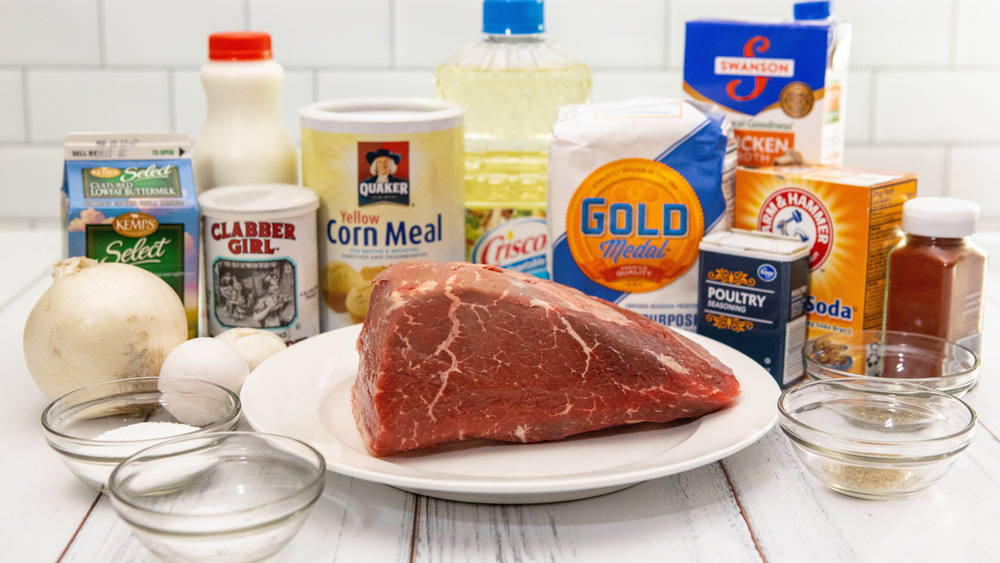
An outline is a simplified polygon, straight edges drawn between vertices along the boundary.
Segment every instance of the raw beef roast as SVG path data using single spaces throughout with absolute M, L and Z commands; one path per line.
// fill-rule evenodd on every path
M 374 277 L 369 312 L 358 341 L 360 364 L 352 398 L 354 415 L 367 447 L 378 457 L 465 439 L 482 438 L 525 443 L 559 439 L 578 433 L 639 422 L 663 422 L 706 414 L 727 404 L 739 394 L 739 385 L 731 370 L 692 341 L 640 315 L 559 284 L 496 267 L 458 263 L 403 262 Z

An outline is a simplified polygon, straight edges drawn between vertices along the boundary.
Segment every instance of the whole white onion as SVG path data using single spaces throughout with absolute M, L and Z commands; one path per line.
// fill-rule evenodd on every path
M 85 386 L 111 380 L 157 375 L 167 354 L 187 339 L 187 319 L 183 304 L 173 289 L 157 276 L 136 266 L 114 263 L 100 263 L 90 258 L 75 257 L 56 263 L 53 273 L 54 283 L 42 296 L 29 313 L 23 332 L 23 351 L 28 370 L 41 391 L 51 399 Z

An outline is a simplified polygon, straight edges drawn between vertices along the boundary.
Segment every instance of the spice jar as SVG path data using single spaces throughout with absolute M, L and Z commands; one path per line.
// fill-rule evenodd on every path
M 972 241 L 979 213 L 979 206 L 971 201 L 941 197 L 925 197 L 908 200 L 903 207 L 902 227 L 905 232 L 904 239 L 889 253 L 884 326 L 886 330 L 903 331 L 935 336 L 963 345 L 980 355 L 987 253 Z

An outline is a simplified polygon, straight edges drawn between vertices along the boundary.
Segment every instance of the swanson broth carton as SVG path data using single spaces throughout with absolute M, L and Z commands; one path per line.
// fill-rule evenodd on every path
M 684 68 L 684 90 L 693 99 L 712 102 L 722 107 L 732 122 L 738 142 L 739 165 L 754 167 L 775 164 L 775 160 L 790 151 L 800 152 L 806 163 L 842 164 L 850 32 L 849 24 L 831 19 L 829 2 L 806 2 L 795 4 L 795 21 L 778 22 L 707 19 L 687 22 Z
M 65 138 L 65 163 L 62 190 L 62 210 L 65 229 L 65 256 L 84 256 L 104 262 L 133 264 L 159 276 L 178 294 L 186 310 L 190 339 L 198 336 L 199 232 L 199 216 L 190 157 L 190 140 L 185 134 L 145 134 L 125 135 L 72 133 Z
M 809 245 L 810 292 L 806 302 L 808 339 L 827 333 L 878 329 L 882 326 L 887 253 L 899 242 L 903 203 L 916 196 L 917 180 L 915 174 L 829 166 L 784 166 L 786 167 L 740 168 L 736 173 L 734 227 L 796 237 Z

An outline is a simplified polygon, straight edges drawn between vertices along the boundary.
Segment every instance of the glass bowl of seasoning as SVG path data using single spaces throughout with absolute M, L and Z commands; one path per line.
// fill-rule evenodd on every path
M 53 401 L 42 413 L 41 420 L 46 440 L 78 478 L 97 491 L 105 491 L 108 477 L 121 461 L 140 450 L 170 438 L 236 429 L 242 411 L 239 397 L 232 391 L 216 384 L 195 379 L 177 378 L 161 381 L 156 376 L 109 381 L 75 390 Z
M 172 561 L 225 563 L 262 560 L 284 548 L 300 529 L 310 508 L 321 495 L 325 482 L 325 461 L 320 453 L 305 443 L 285 436 L 248 432 L 222 432 L 173 439 L 143 450 L 122 462 L 112 473 L 109 484 L 112 506 L 143 544 L 161 559 Z
M 949 469 L 972 440 L 977 420 L 977 413 L 961 399 L 908 381 L 871 378 L 843 378 L 805 383 L 784 391 L 778 400 L 779 426 L 792 443 L 795 453 L 806 469 L 831 489 L 850 496 L 874 500 L 887 499 L 914 494 L 937 482 Z
M 980 371 L 980 359 L 971 349 L 937 337 L 907 332 L 868 330 L 846 334 L 832 333 L 808 340 L 803 348 L 802 353 L 806 373 L 813 381 L 849 377 L 870 377 L 906 380 L 960 397 L 977 383 Z

